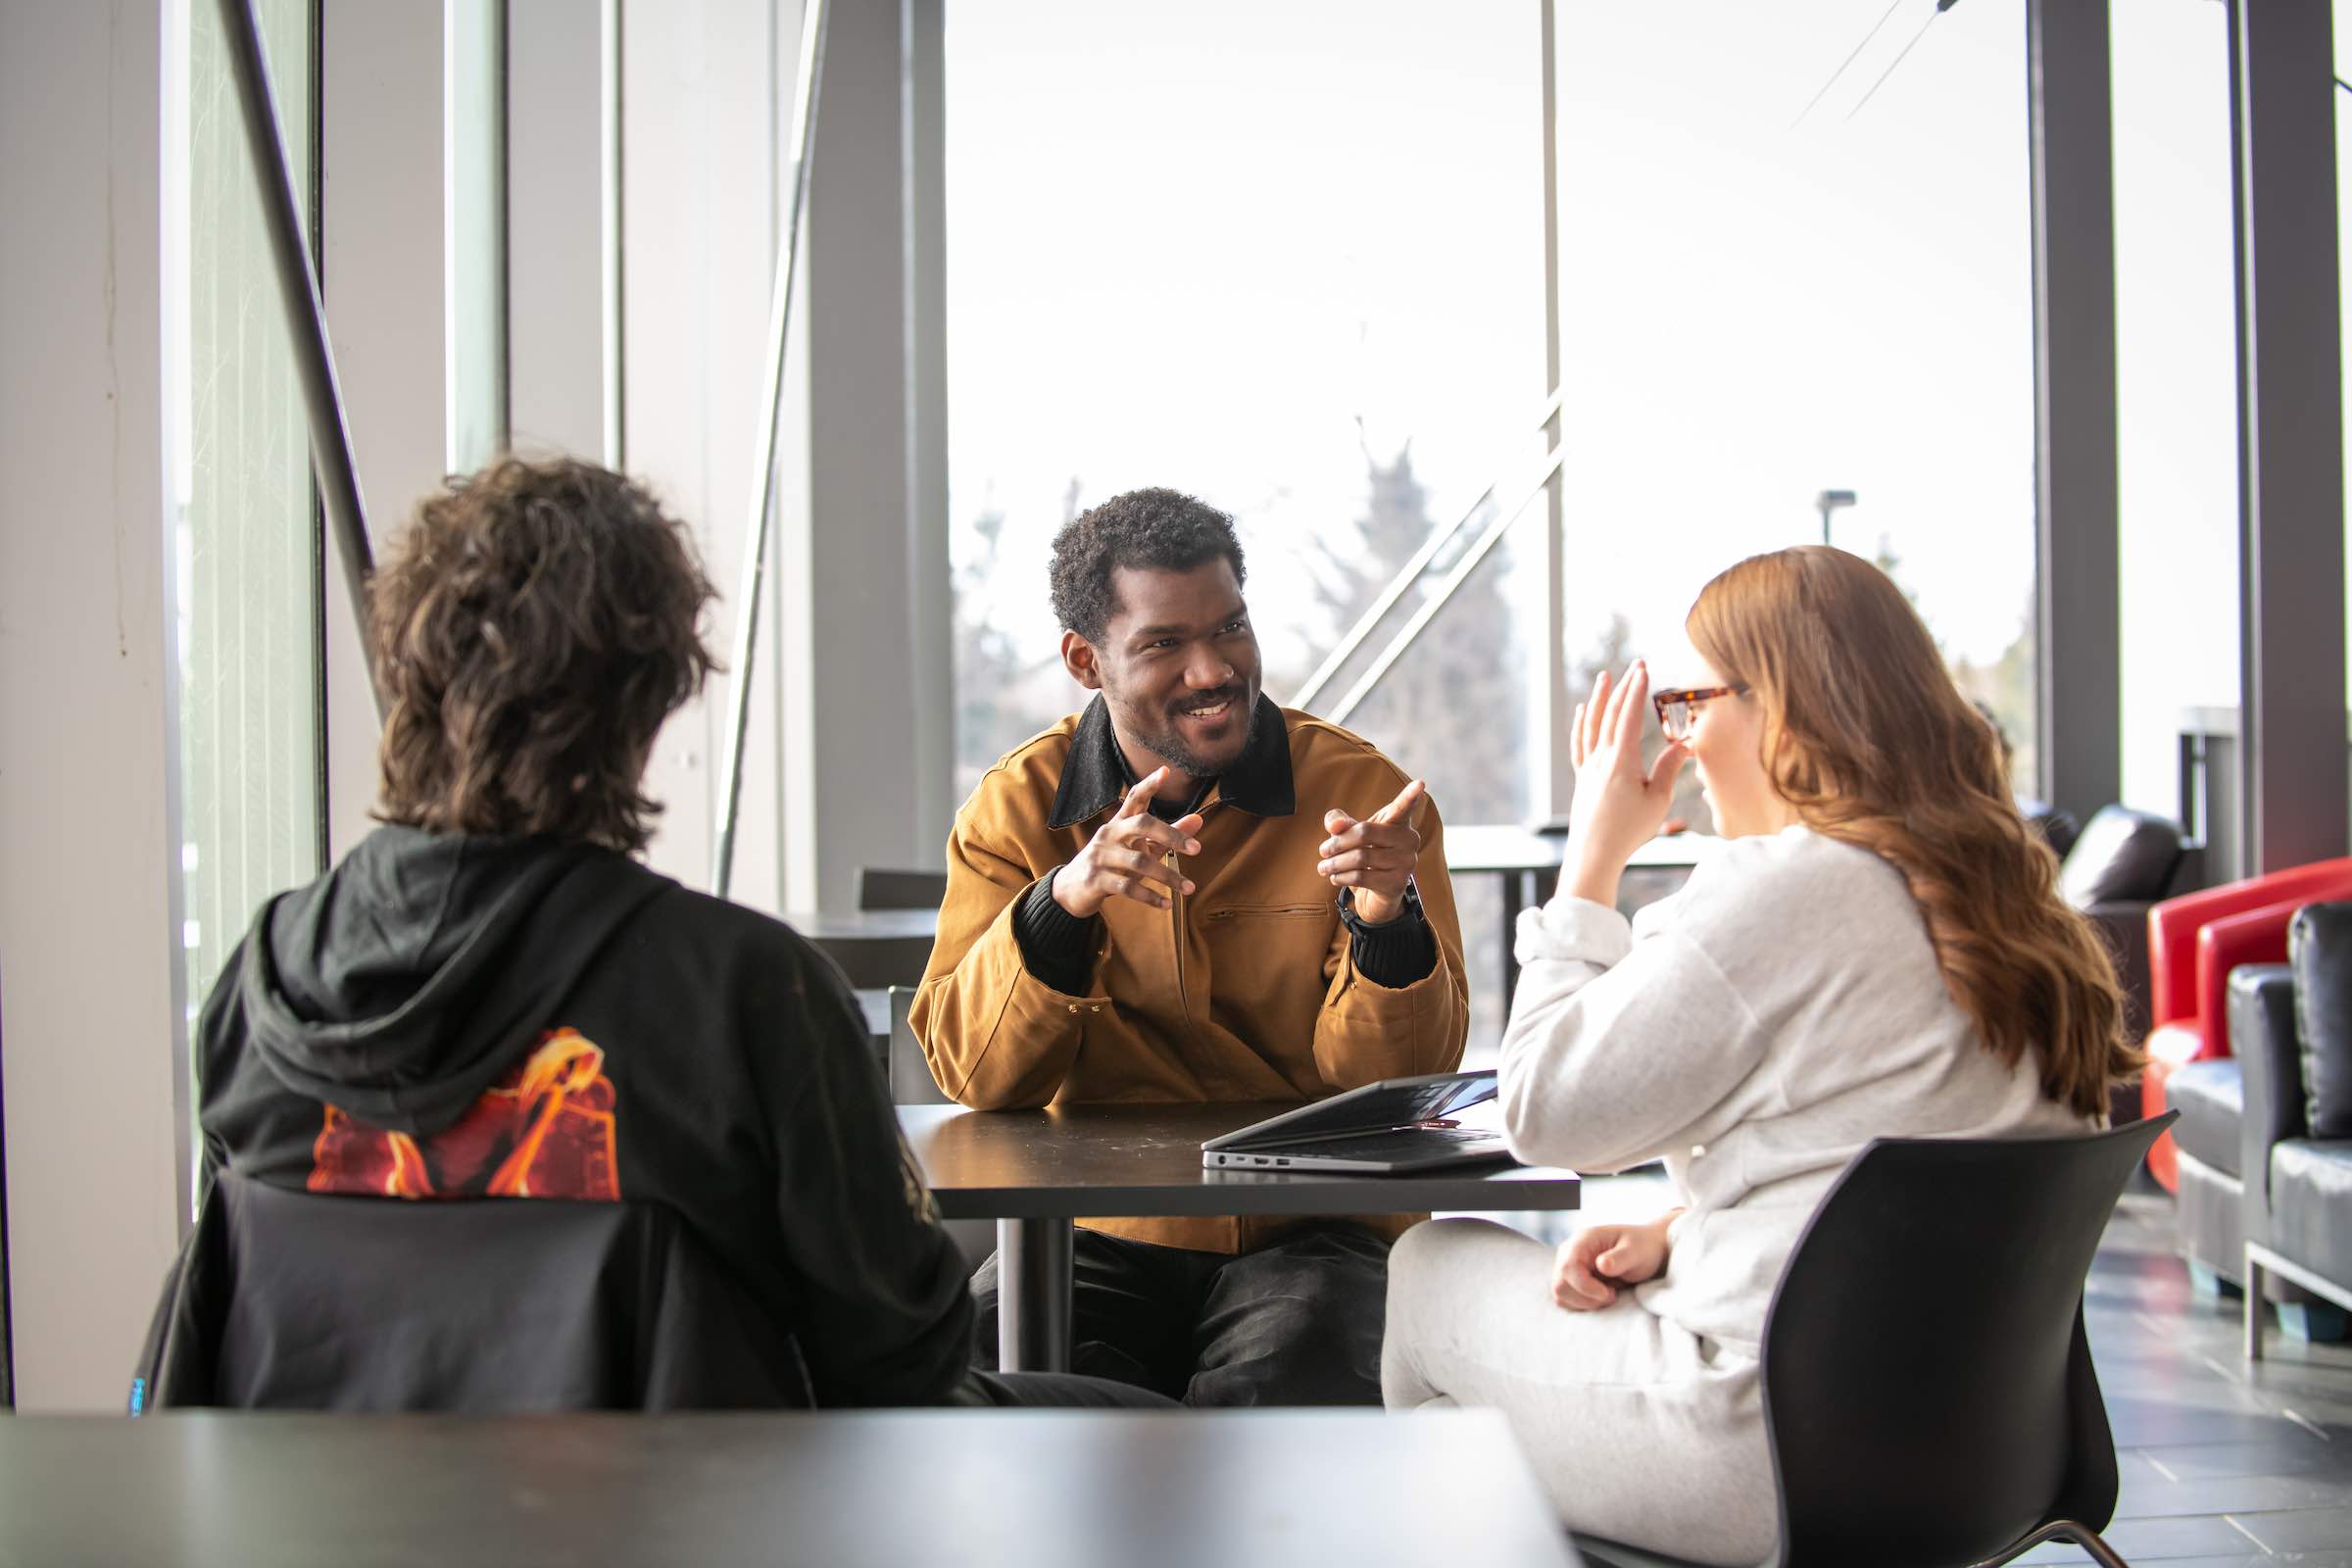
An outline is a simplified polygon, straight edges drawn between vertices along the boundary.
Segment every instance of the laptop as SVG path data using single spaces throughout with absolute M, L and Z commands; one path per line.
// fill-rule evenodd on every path
M 1500 1131 L 1458 1127 L 1451 1119 L 1464 1109 L 1496 1097 L 1496 1071 L 1488 1069 L 1393 1079 L 1357 1088 L 1209 1140 L 1201 1146 L 1203 1167 L 1367 1173 L 1406 1173 L 1510 1158 Z

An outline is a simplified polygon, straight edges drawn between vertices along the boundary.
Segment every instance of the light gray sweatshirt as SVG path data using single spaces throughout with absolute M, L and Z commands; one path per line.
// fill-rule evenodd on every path
M 2090 1124 L 2041 1096 L 2031 1052 L 2011 1070 L 1988 1051 L 1946 989 L 1921 913 L 1899 873 L 1878 856 L 1799 827 L 1715 846 L 1678 895 L 1644 908 L 1631 924 L 1612 908 L 1564 895 L 1522 915 L 1515 946 L 1523 968 L 1500 1053 L 1500 1101 L 1511 1149 L 1522 1159 L 1600 1173 L 1661 1156 L 1688 1211 L 1673 1224 L 1668 1269 L 1635 1296 L 1652 1314 L 1739 1355 L 1758 1356 L 1769 1295 L 1808 1217 L 1843 1166 L 1874 1136 L 2058 1136 L 2085 1131 Z

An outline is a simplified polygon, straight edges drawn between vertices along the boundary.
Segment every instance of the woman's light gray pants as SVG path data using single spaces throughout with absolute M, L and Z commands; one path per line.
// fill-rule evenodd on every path
M 1753 1564 L 1771 1556 L 1778 1530 L 1776 1492 L 1762 1420 L 1758 1367 L 1649 1313 L 1628 1290 L 1607 1309 L 1579 1313 L 1556 1306 L 1550 1296 L 1552 1249 L 1484 1220 L 1448 1219 L 1416 1225 L 1392 1252 L 1382 1377 L 1384 1400 L 1393 1409 L 1442 1402 L 1500 1408 L 1566 1524 L 1575 1530 L 1713 1564 Z

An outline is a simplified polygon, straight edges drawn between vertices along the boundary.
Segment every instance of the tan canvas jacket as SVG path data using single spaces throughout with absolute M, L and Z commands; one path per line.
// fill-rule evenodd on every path
M 986 1109 L 1040 1107 L 1051 1102 L 1304 1101 L 1389 1077 L 1450 1070 L 1460 1062 L 1468 1025 L 1460 937 L 1435 800 L 1423 799 L 1412 818 L 1423 838 L 1415 883 L 1439 955 L 1430 975 L 1398 990 L 1359 975 L 1330 883 L 1316 871 L 1325 811 L 1336 806 L 1362 819 L 1394 800 L 1408 778 L 1369 744 L 1339 727 L 1260 699 L 1246 751 L 1201 805 L 1200 854 L 1179 862 L 1198 890 L 1164 912 L 1122 898 L 1104 905 L 1091 986 L 1084 996 L 1057 993 L 1027 970 L 1013 925 L 1014 906 L 1033 884 L 1075 857 L 1122 798 L 1126 783 L 1102 699 L 1007 755 L 982 780 L 957 816 L 946 853 L 950 876 L 935 948 L 910 1016 L 940 1088 L 963 1105 Z M 1203 1250 L 1246 1252 L 1296 1220 L 1206 1217 L 1080 1220 L 1107 1234 Z M 1392 1235 L 1419 1216 L 1363 1216 Z

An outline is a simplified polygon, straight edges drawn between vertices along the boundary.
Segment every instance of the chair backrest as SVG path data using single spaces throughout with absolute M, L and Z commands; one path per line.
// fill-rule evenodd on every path
M 2109 804 L 2094 813 L 2064 858 L 2059 876 L 2060 895 L 2079 910 L 2113 902 L 2162 900 L 2172 888 L 2183 852 L 2183 837 L 2178 825 L 2165 817 Z
M 893 1104 L 935 1104 L 952 1102 L 937 1085 L 920 1043 L 910 1027 L 910 1009 L 916 988 L 893 985 L 888 991 L 890 1009 L 890 1030 L 886 1075 Z
M 2062 862 L 2070 854 L 2082 831 L 2081 822 L 2073 813 L 2046 802 L 2020 796 L 2016 803 L 2028 825 L 2035 829 Z
M 790 1329 L 755 1304 L 671 1210 L 660 1204 L 523 1200 L 419 1201 L 299 1193 L 221 1172 L 207 1200 L 217 1231 L 209 1390 L 180 1401 L 240 1407 L 488 1412 L 603 1409 L 793 1408 L 812 1404 L 805 1364 Z
M 918 870 L 858 867 L 857 885 L 857 907 L 862 911 L 940 908 L 946 898 L 948 878 L 945 870 Z
M 1973 1563 L 1994 1555 L 2054 1518 L 2104 1527 L 2115 1508 L 2117 1475 L 2112 1439 L 2082 1326 L 2082 1286 L 2104 1227 L 2130 1175 L 2177 1112 L 2105 1133 L 2050 1140 L 1884 1139 L 1868 1145 L 1830 1191 L 1792 1250 L 1767 1316 L 1763 1361 L 1766 1418 L 1780 1489 L 1784 1563 Z
M 2309 1137 L 2326 1140 L 2352 1138 L 2352 902 L 2325 902 L 2306 906 L 2293 915 L 2289 930 L 2289 953 L 2299 1047 L 2300 1074 Z

